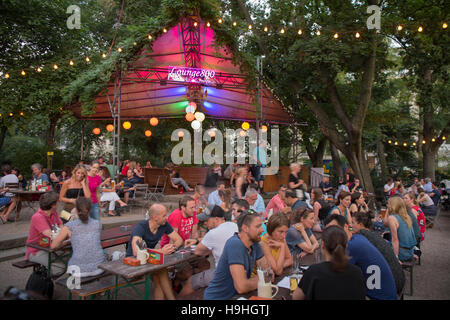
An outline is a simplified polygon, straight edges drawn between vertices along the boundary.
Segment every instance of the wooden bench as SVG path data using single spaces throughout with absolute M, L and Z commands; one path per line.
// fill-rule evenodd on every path
M 414 266 L 416 263 L 416 262 L 413 257 L 413 259 L 407 261 L 403 261 L 402 264 L 402 268 L 410 273 L 410 294 L 408 295 L 412 296 L 413 294 L 413 272 Z
M 21 269 L 25 269 L 28 268 L 33 267 L 33 271 L 36 271 L 41 265 L 38 263 L 27 260 L 23 260 L 12 264 L 13 266 Z
M 173 188 L 170 180 L 169 170 L 161 168 L 144 168 L 144 183 L 148 184 L 149 189 L 156 186 L 157 178 L 158 176 L 162 176 L 167 177 L 163 194 L 167 195 L 178 194 L 178 189 Z M 179 174 L 188 184 L 192 189 L 198 184 L 204 184 L 206 180 L 207 173 L 210 167 L 181 167 L 177 169 Z
M 91 299 L 95 299 L 98 294 L 106 293 L 107 300 L 111 300 L 111 292 L 115 287 L 115 276 L 106 272 L 98 276 L 90 277 L 84 277 L 80 279 L 80 289 L 69 289 L 67 287 L 67 281 L 70 276 L 69 275 L 59 278 L 56 282 L 57 284 L 68 289 L 68 294 L 68 300 L 72 300 L 72 297 L 74 294 L 78 296 L 80 300 L 86 300 L 87 297 L 91 297 Z M 123 286 L 127 285 L 127 281 L 119 279 L 118 286 Z M 138 278 L 129 282 L 136 282 L 142 279 Z

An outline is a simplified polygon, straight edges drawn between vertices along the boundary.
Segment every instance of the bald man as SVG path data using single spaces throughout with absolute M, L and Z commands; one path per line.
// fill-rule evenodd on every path
M 165 233 L 170 238 L 171 242 L 167 244 L 162 248 L 158 250 L 166 255 L 172 254 L 178 248 L 183 245 L 183 241 L 177 232 L 173 230 L 173 229 L 167 221 L 167 211 L 165 206 L 160 204 L 154 204 L 148 210 L 149 216 L 149 220 L 145 220 L 138 223 L 134 228 L 131 234 L 126 256 L 136 256 L 137 250 L 137 242 L 144 240 L 147 245 L 147 248 L 154 248 L 160 240 Z M 154 296 L 155 300 L 175 300 L 175 298 L 168 274 L 167 269 L 163 269 L 152 274 L 152 280 L 154 284 Z

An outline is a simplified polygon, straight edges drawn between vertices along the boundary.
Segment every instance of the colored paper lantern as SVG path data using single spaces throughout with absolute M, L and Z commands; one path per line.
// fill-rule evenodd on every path
M 261 130 L 263 133 L 266 132 L 267 132 L 268 128 L 266 125 L 262 125 Z
M 153 116 L 150 120 L 150 124 L 153 126 L 159 125 L 158 124 L 159 122 L 158 118 L 154 117 Z
M 114 126 L 112 124 L 108 124 L 106 127 L 106 129 L 108 132 L 112 132 L 114 130 Z
M 242 125 L 242 129 L 247 130 L 250 128 L 250 124 L 247 122 L 243 122 Z
M 195 111 L 195 110 L 194 106 L 190 105 L 188 105 L 185 110 L 186 113 L 194 113 Z
M 152 133 L 150 130 L 146 130 L 145 132 L 145 136 L 148 137 L 149 137 L 153 134 Z
M 93 132 L 95 135 L 99 135 L 101 132 L 100 128 L 95 128 L 94 127 Z
M 199 130 L 201 126 L 201 122 L 197 120 L 193 120 L 191 124 L 191 127 L 195 130 Z
M 180 130 L 179 132 L 178 130 L 178 137 L 180 138 L 184 137 L 184 132 Z
M 196 120 L 200 121 L 200 122 L 204 121 L 205 117 L 204 113 L 200 112 L 195 112 L 194 116 Z
M 210 129 L 208 134 L 209 134 L 210 137 L 213 138 L 216 136 L 216 130 L 214 129 Z
M 191 122 L 192 121 L 196 118 L 195 117 L 193 113 L 187 113 L 185 117 L 187 121 Z
M 127 130 L 131 128 L 131 123 L 129 121 L 125 121 L 123 124 L 123 128 Z

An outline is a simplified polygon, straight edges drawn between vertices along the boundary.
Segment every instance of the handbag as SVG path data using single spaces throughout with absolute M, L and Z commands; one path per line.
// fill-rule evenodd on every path
M 63 219 L 68 222 L 72 217 L 71 212 L 75 206 L 74 204 L 70 203 L 64 203 L 64 206 L 62 211 L 60 212 L 59 216 L 62 220 Z M 80 197 L 80 193 L 81 189 L 79 189 L 78 192 L 77 196 L 76 200 L 77 199 Z
M 35 292 L 51 300 L 53 296 L 54 288 L 54 283 L 48 275 L 47 268 L 42 266 L 32 273 L 29 278 L 26 285 L 26 290 Z

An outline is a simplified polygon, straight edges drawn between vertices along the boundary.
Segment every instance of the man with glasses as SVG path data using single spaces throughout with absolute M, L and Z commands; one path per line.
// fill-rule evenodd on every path
M 244 198 L 249 204 L 251 209 L 260 214 L 260 217 L 263 217 L 265 212 L 265 208 L 264 201 L 260 195 L 258 194 L 257 190 L 253 188 L 249 188 L 246 192 L 245 194 L 245 198 Z
M 250 277 L 255 264 L 264 268 L 268 266 L 262 250 L 259 244 L 263 230 L 261 220 L 259 214 L 249 213 L 245 213 L 238 216 L 237 223 L 239 232 L 234 234 L 226 243 L 216 269 L 214 276 L 204 294 L 204 300 L 227 300 L 238 294 L 244 294 L 257 289 L 258 277 Z
M 232 221 L 236 223 L 237 222 L 237 218 L 243 213 L 247 212 L 249 209 L 249 205 L 247 201 L 243 199 L 236 199 L 232 204 Z

